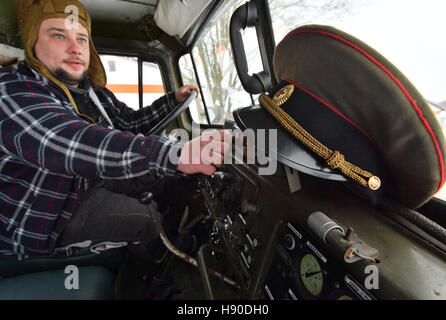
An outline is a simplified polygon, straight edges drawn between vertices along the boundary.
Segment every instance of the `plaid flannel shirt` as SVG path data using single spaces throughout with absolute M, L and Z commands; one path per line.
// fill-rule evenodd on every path
M 94 89 L 97 95 L 111 119 L 116 129 L 110 129 L 87 122 L 79 117 L 70 101 L 60 88 L 33 70 L 24 62 L 20 62 L 17 70 L 10 67 L 0 69 L 0 257 L 14 257 L 20 259 L 33 255 L 52 255 L 57 238 L 75 210 L 79 187 L 83 178 L 127 179 L 147 174 L 166 175 L 173 175 L 177 173 L 175 164 L 171 163 L 168 154 L 173 153 L 178 156 L 182 145 L 157 136 L 145 137 L 139 132 L 146 132 L 173 109 L 177 103 L 173 92 L 154 102 L 151 107 L 135 111 L 121 102 L 107 89 Z

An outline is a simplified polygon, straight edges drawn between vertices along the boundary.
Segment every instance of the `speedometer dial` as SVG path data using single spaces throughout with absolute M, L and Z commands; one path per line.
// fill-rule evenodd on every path
M 336 290 L 332 292 L 331 292 L 327 295 L 327 299 L 330 300 L 356 300 L 356 298 L 351 294 L 353 293 L 342 290 Z
M 301 259 L 299 264 L 300 278 L 304 287 L 310 295 L 314 297 L 319 296 L 322 292 L 324 281 L 322 269 L 317 259 L 313 254 L 307 252 Z

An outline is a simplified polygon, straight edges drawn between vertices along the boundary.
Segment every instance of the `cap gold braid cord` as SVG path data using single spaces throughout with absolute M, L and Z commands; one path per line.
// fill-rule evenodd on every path
M 333 169 L 338 169 L 345 175 L 349 177 L 363 186 L 375 190 L 379 189 L 381 184 L 379 177 L 375 176 L 371 173 L 360 168 L 346 161 L 343 155 L 338 151 L 333 151 L 328 148 L 311 135 L 280 107 L 291 95 L 294 89 L 294 85 L 288 85 L 278 92 L 276 94 L 272 99 L 264 94 L 260 95 L 259 100 L 263 107 L 267 109 L 270 114 L 276 118 L 283 127 L 306 146 L 325 160 L 328 165 Z M 368 178 L 367 182 L 364 178 Z

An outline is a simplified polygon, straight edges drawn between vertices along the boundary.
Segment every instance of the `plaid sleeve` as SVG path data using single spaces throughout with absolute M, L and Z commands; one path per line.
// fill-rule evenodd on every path
M 152 103 L 152 105 L 144 107 L 143 109 L 137 110 L 130 108 L 124 103 L 116 99 L 116 97 L 107 89 L 104 90 L 108 98 L 112 100 L 112 104 L 117 107 L 114 111 L 114 123 L 117 129 L 137 133 L 147 133 L 165 117 L 169 113 L 176 107 L 178 103 L 175 97 L 175 93 L 173 92 L 167 94 L 161 97 Z
M 119 131 L 105 128 L 88 123 L 77 116 L 72 105 L 67 102 L 63 102 L 46 86 L 40 82 L 27 79 L 16 75 L 5 75 L 0 76 L 0 130 L 1 134 L 0 145 L 2 151 L 33 166 L 47 169 L 57 173 L 76 175 L 89 178 L 95 177 L 113 179 L 125 179 L 156 172 L 160 174 L 176 175 L 176 163 L 170 160 L 171 153 L 177 159 L 181 149 L 181 145 L 156 136 L 146 137 L 128 132 Z

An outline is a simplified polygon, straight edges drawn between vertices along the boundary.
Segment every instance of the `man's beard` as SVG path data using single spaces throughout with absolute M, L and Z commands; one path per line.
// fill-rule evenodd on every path
M 66 84 L 73 86 L 77 85 L 88 77 L 88 72 L 86 69 L 84 72 L 81 76 L 76 78 L 72 76 L 66 71 L 60 67 L 55 70 L 54 75 L 57 79 L 65 83 Z

